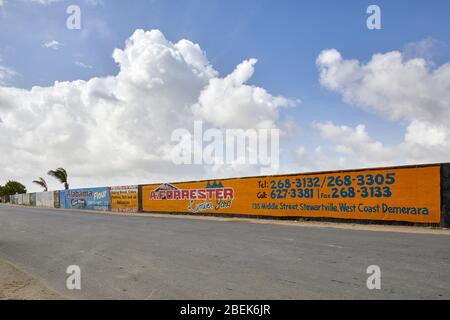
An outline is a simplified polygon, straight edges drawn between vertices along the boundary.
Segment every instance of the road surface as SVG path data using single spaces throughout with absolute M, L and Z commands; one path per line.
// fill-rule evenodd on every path
M 8 260 L 46 283 L 52 289 L 70 298 L 99 299 L 318 299 L 450 299 L 450 234 L 407 233 L 328 228 L 304 227 L 266 223 L 253 223 L 239 220 L 227 221 L 161 217 L 135 217 L 76 211 L 0 206 L 0 258 Z M 69 265 L 78 265 L 81 269 L 81 290 L 70 291 L 66 287 L 66 270 Z M 365 272 L 370 265 L 378 265 L 381 270 L 381 290 L 368 290 L 366 284 L 369 275 Z

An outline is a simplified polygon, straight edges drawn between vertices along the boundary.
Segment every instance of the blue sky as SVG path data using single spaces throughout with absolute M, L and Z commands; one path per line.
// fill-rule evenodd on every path
M 66 81 L 116 74 L 117 66 L 111 58 L 113 48 L 122 47 L 126 39 L 137 29 L 160 29 L 172 42 L 184 38 L 200 44 L 217 70 L 222 74 L 227 74 L 243 59 L 254 57 L 258 59 L 257 71 L 250 83 L 263 86 L 272 93 L 302 99 L 302 105 L 291 112 L 293 117 L 306 123 L 323 118 L 330 118 L 353 125 L 362 121 L 375 128 L 382 126 L 391 136 L 375 131 L 380 138 L 400 140 L 401 133 L 396 131 L 397 124 L 380 123 L 378 118 L 357 109 L 343 106 L 339 96 L 322 89 L 319 83 L 315 60 L 321 51 L 328 48 L 336 48 L 346 57 L 366 61 L 375 53 L 403 49 L 406 44 L 430 37 L 450 45 L 450 20 L 448 16 L 450 5 L 449 1 L 366 1 L 356 0 L 336 1 L 248 0 L 244 1 L 202 0 L 174 1 L 134 0 L 130 1 L 104 0 L 97 5 L 91 5 L 85 1 L 64 1 L 50 5 L 6 0 L 0 23 L 0 50 L 4 62 L 20 74 L 11 84 L 23 88 L 52 85 L 55 80 Z M 65 11 L 69 4 L 79 4 L 82 10 L 82 30 L 66 30 L 65 23 L 68 16 Z M 366 8 L 374 2 L 382 8 L 382 30 L 368 30 L 366 26 Z M 450 60 L 450 47 L 436 49 L 433 56 L 437 65 Z M 64 47 L 56 51 L 43 48 L 42 43 L 54 39 L 62 43 Z M 76 60 L 93 67 L 89 69 L 75 65 Z
M 426 57 L 432 66 L 437 67 L 450 61 L 450 18 L 450 2 L 444 0 L 424 1 L 365 1 L 357 0 L 333 1 L 213 0 L 160 1 L 154 0 L 134 0 L 130 1 L 112 0 L 95 1 L 89 0 L 58 1 L 48 4 L 42 4 L 28 0 L 4 0 L 0 10 L 0 64 L 17 72 L 3 85 L 26 89 L 36 86 L 52 86 L 55 81 L 87 80 L 117 74 L 119 67 L 112 58 L 114 48 L 123 48 L 126 41 L 136 29 L 158 29 L 173 43 L 185 38 L 199 44 L 216 70 L 223 76 L 232 72 L 241 61 L 251 58 L 258 59 L 254 76 L 249 80 L 249 84 L 265 88 L 271 94 L 301 100 L 297 107 L 287 109 L 280 114 L 280 119 L 289 119 L 298 124 L 295 134 L 284 147 L 293 148 L 300 144 L 310 149 L 323 144 L 318 132 L 310 128 L 313 122 L 331 121 L 337 125 L 356 126 L 363 123 L 371 137 L 387 146 L 402 143 L 409 122 L 402 119 L 392 121 L 374 112 L 342 101 L 342 95 L 326 88 L 321 84 L 316 60 L 323 50 L 335 48 L 346 59 L 355 59 L 363 64 L 369 62 L 374 54 L 395 51 L 404 52 L 410 43 L 413 56 L 425 54 L 414 49 L 415 44 L 427 39 L 434 44 L 426 50 Z M 65 11 L 69 4 L 78 4 L 82 11 L 82 30 L 69 30 L 64 26 L 68 15 Z M 366 26 L 366 9 L 371 3 L 380 6 L 382 14 L 382 30 L 368 30 Z M 46 48 L 42 44 L 54 40 L 63 45 L 57 50 Z

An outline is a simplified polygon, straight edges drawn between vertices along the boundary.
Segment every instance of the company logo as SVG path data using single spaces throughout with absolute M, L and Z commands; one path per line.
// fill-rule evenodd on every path
M 70 198 L 76 198 L 87 197 L 91 197 L 93 196 L 93 192 L 91 191 L 84 191 L 70 190 L 67 192 L 67 196 Z
M 209 181 L 205 188 L 189 189 L 180 189 L 170 184 L 163 184 L 155 190 L 151 191 L 150 196 L 151 200 L 217 200 L 234 200 L 234 189 L 232 188 L 223 187 L 222 183 L 214 182 L 212 185 Z
M 178 200 L 189 201 L 188 207 L 188 211 L 195 213 L 208 210 L 218 210 L 231 208 L 235 196 L 233 188 L 223 186 L 222 182 L 207 182 L 205 188 L 181 189 L 171 184 L 163 184 L 161 185 L 150 193 L 150 200 L 172 200 L 176 201 Z
M 101 200 L 107 197 L 107 192 L 105 191 L 101 191 L 103 192 L 95 192 L 94 195 L 94 200 Z
M 84 199 L 72 199 L 71 201 L 71 205 L 72 207 L 76 207 L 85 208 L 86 206 L 86 200 Z

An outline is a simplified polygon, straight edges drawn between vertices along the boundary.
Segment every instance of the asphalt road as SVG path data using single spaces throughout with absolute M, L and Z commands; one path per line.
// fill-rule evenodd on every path
M 252 223 L 238 220 L 230 222 L 181 218 L 121 216 L 73 211 L 0 206 L 0 257 L 11 261 L 47 283 L 52 288 L 71 298 L 154 299 L 409 299 L 450 299 L 450 235 L 367 231 Z M 77 264 L 81 269 L 81 291 L 69 291 L 66 287 L 66 267 Z M 368 290 L 366 284 L 367 277 L 366 270 L 369 265 L 378 265 L 381 270 L 381 290 Z

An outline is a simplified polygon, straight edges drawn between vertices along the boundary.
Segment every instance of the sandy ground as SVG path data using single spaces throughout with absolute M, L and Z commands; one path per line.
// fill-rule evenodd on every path
M 44 283 L 21 270 L 14 265 L 0 258 L 0 300 L 55 300 L 64 299 L 62 296 L 48 288 Z

